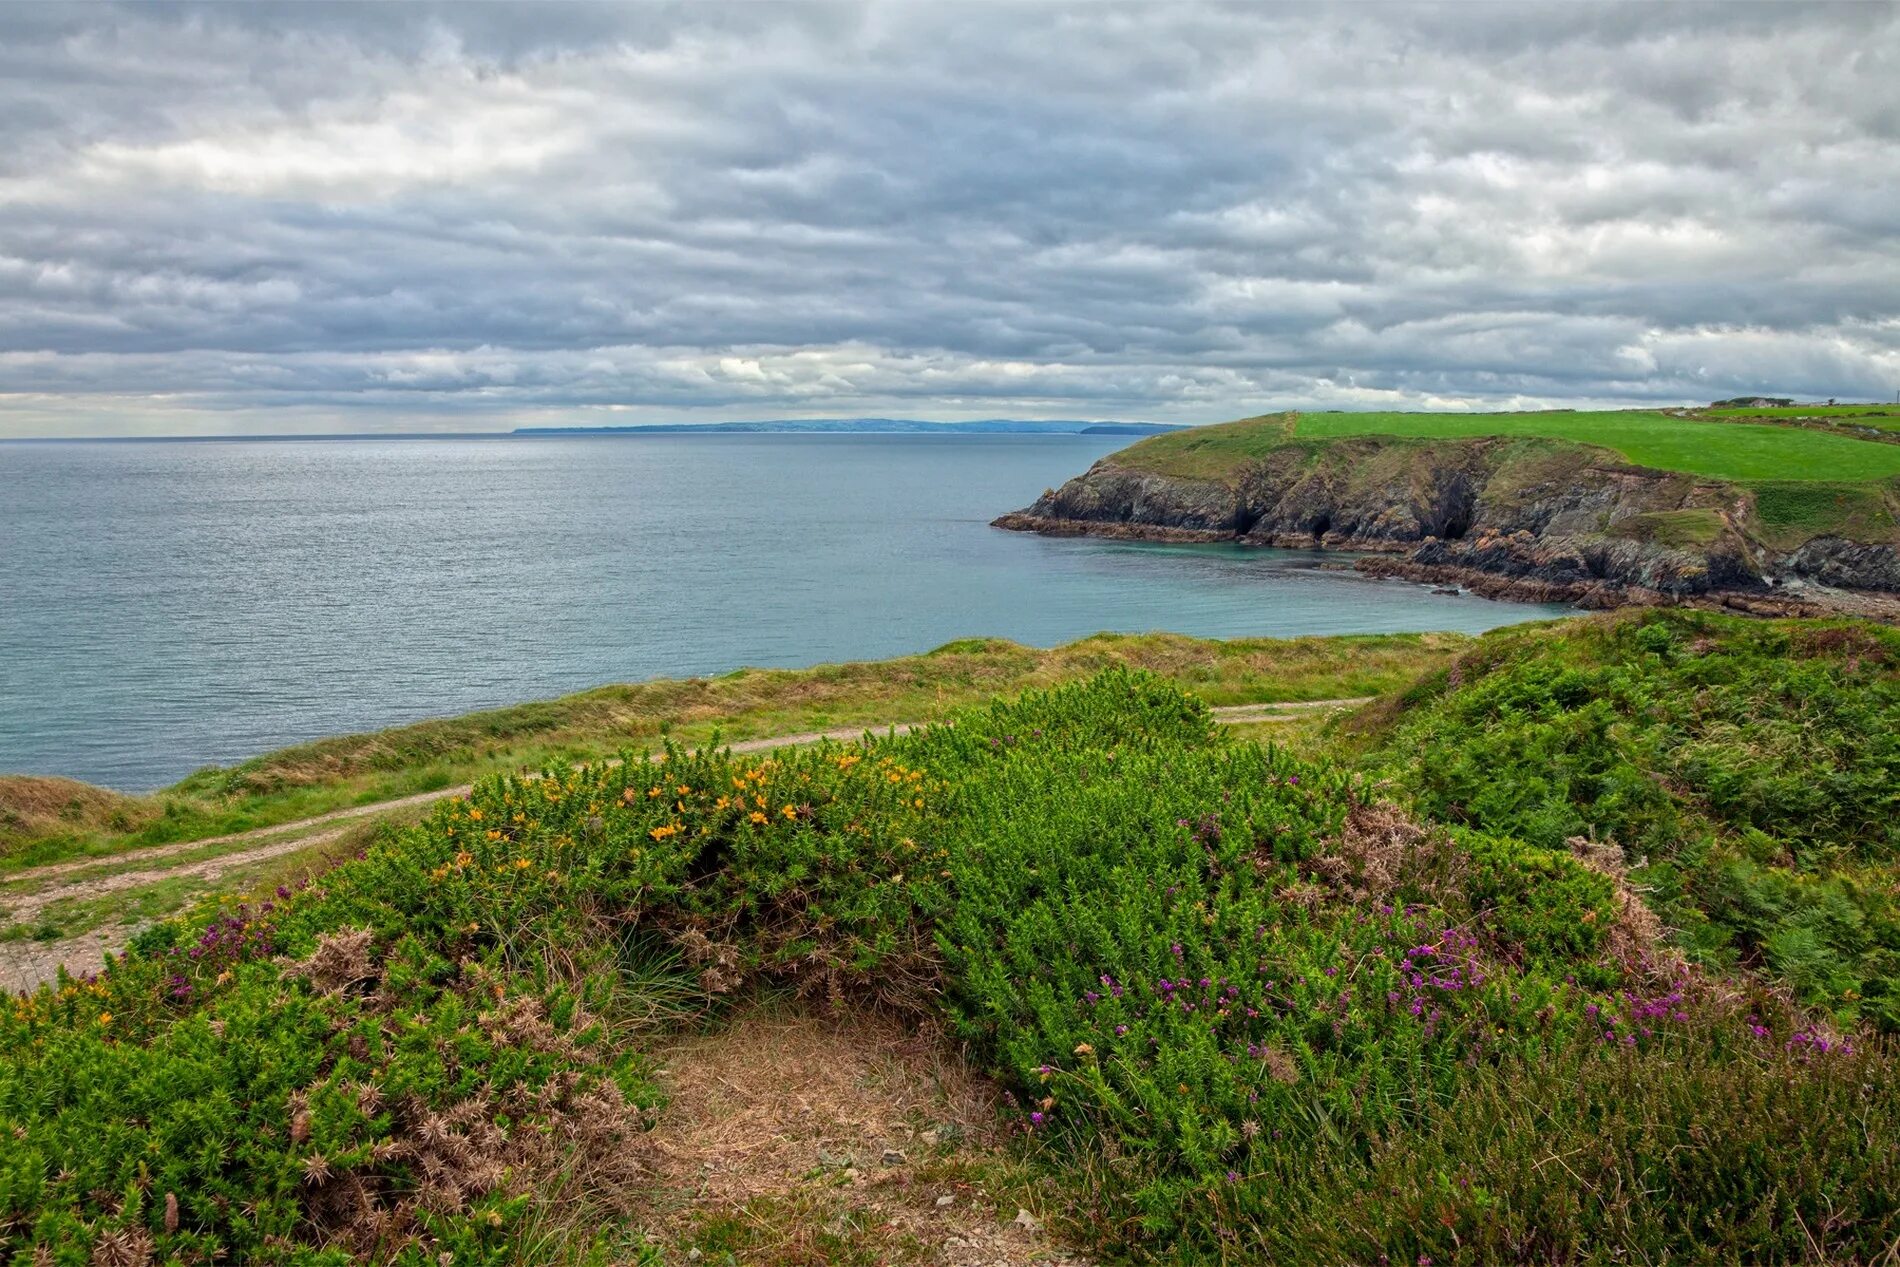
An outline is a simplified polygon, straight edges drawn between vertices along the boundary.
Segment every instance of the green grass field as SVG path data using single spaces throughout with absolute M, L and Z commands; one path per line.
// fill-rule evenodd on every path
M 1300 415 L 1294 433 L 1300 438 L 1329 438 L 1363 435 L 1390 435 L 1437 439 L 1497 435 L 1551 438 L 1610 448 L 1636 464 L 1732 481 L 1801 480 L 1857 481 L 1900 475 L 1900 449 L 1872 442 L 1802 430 L 1692 421 L 1644 411 L 1477 414 L 1333 413 Z
M 1858 482 L 1900 476 L 1900 446 L 1799 428 L 1749 425 L 1678 418 L 1651 411 L 1554 411 L 1529 413 L 1315 413 L 1264 416 L 1235 423 L 1150 438 L 1128 450 L 1129 464 L 1174 474 L 1215 478 L 1292 440 L 1328 440 L 1364 436 L 1384 436 L 1430 440 L 1454 440 L 1493 436 L 1564 441 L 1609 449 L 1636 465 L 1743 483 L 1774 481 Z

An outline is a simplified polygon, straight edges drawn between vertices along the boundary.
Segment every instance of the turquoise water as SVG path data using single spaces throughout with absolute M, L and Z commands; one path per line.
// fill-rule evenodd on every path
M 0 445 L 0 771 L 54 773 L 139 791 L 295 741 L 569 692 L 603 682 L 893 656 L 972 636 L 1000 636 L 1044 647 L 1106 629 L 1227 636 L 1482 628 L 1551 615 L 1556 609 L 1435 595 L 1420 586 L 1313 571 L 1311 554 L 1045 538 L 1000 532 L 987 524 L 1126 442 L 1114 437 L 661 436 Z

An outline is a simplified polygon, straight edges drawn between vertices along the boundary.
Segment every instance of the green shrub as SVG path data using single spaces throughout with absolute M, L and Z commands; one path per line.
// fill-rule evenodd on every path
M 1611 880 L 1543 844 L 1411 823 L 1345 771 L 1216 736 L 1202 705 L 1147 676 L 1116 672 L 904 737 L 753 759 L 679 751 L 527 779 L 492 779 L 298 891 L 151 932 L 96 980 L 65 980 L 0 1012 L 0 1262 L 510 1263 L 545 1257 L 548 1210 L 564 1211 L 562 1256 L 579 1264 L 637 1257 L 645 1191 L 627 1163 L 658 1104 L 628 990 L 655 990 L 688 1009 L 761 978 L 852 1003 L 873 1000 L 948 1020 L 1007 1090 L 1013 1127 L 1080 1195 L 1074 1225 L 1116 1253 L 1186 1262 L 1786 1258 L 1804 1221 L 1821 1251 L 1866 1259 L 1895 1235 L 1893 1051 L 1877 1039 L 1847 1048 L 1766 997 L 1745 1014 L 1698 980 L 1626 976 L 1607 945 L 1619 908 Z M 1841 871 L 1837 889 L 1787 889 L 1769 863 L 1693 869 L 1694 882 L 1724 881 L 1785 970 L 1835 990 L 1833 948 L 1866 905 Z M 1518 684 L 1519 712 L 1554 694 L 1587 708 L 1589 695 L 1559 673 Z M 1643 653 L 1659 664 L 1694 654 L 1675 636 Z
M 1900 984 L 1891 967 L 1900 947 L 1891 865 L 1900 854 L 1900 635 L 1875 626 L 1832 622 L 1768 622 L 1673 611 L 1576 624 L 1563 630 L 1496 636 L 1446 675 L 1440 688 L 1408 697 L 1369 762 L 1426 815 L 1559 851 L 1576 835 L 1617 842 L 1666 921 L 1685 930 L 1684 945 L 1708 962 L 1755 964 L 1791 983 L 1804 999 L 1894 1025 L 1892 998 Z

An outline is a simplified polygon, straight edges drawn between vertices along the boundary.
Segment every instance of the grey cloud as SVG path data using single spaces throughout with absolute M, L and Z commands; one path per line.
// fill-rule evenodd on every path
M 1900 385 L 1900 9 L 1881 5 L 1302 7 L 1191 5 L 17 7 L 0 10 L 0 434 L 500 425 L 557 418 L 883 413 L 1216 419 L 1278 406 L 1421 407 L 1685 400 L 1759 389 L 1810 395 L 1888 394 Z

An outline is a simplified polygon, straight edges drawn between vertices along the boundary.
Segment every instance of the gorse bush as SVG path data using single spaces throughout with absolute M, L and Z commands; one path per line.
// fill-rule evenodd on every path
M 1770 622 L 1674 611 L 1489 638 L 1455 667 L 1409 692 L 1386 724 L 1371 762 L 1426 815 L 1560 849 L 1570 837 L 1591 836 L 1618 844 L 1664 920 L 1680 929 L 1683 944 L 1706 962 L 1755 964 L 1794 987 L 1803 999 L 1900 1030 L 1900 905 L 1891 876 L 1900 854 L 1900 633 L 1866 625 Z
M 776 982 L 847 1007 L 873 1002 L 946 1021 L 1004 1085 L 1021 1139 L 1072 1185 L 1074 1230 L 1123 1255 L 1186 1261 L 1465 1261 L 1784 1256 L 1803 1247 L 1844 1260 L 1871 1259 L 1896 1237 L 1894 1058 L 1879 1040 L 1844 1043 L 1765 996 L 1746 1000 L 1670 966 L 1617 872 L 1540 843 L 1430 827 L 1378 801 L 1355 775 L 1217 737 L 1201 704 L 1146 675 L 1111 671 L 1093 682 L 986 707 L 912 736 L 749 759 L 671 749 L 650 759 L 487 782 L 297 892 L 155 930 L 104 974 L 14 1001 L 0 1022 L 0 1262 L 504 1263 L 545 1256 L 547 1209 L 565 1209 L 564 1260 L 580 1263 L 646 1259 L 642 1130 L 664 1106 L 640 1054 L 656 1009 L 692 1010 L 755 981 Z

